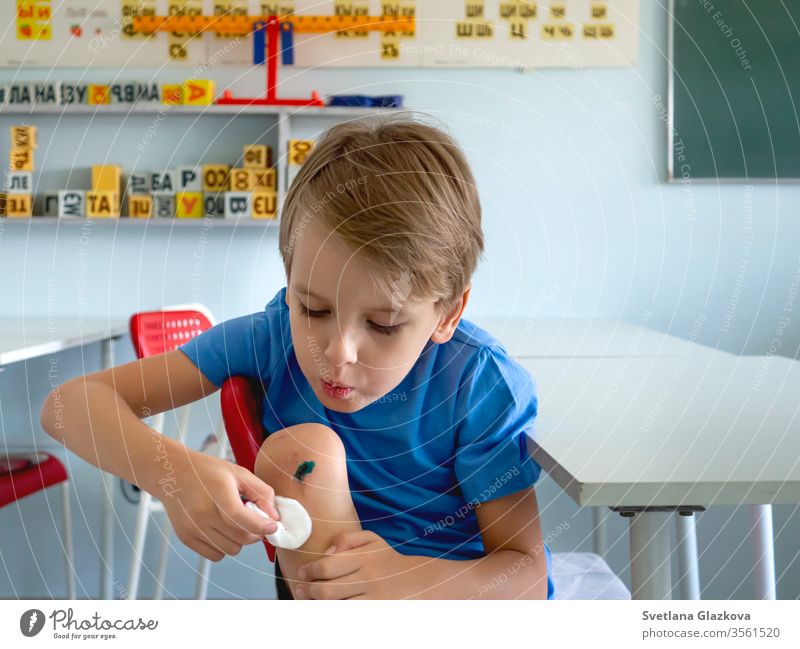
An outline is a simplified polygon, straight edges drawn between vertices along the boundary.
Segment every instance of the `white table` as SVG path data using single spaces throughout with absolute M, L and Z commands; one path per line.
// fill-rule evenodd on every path
M 578 358 L 595 357 L 632 359 L 647 358 L 698 357 L 715 353 L 716 349 L 697 344 L 691 340 L 672 336 L 647 327 L 646 319 L 634 324 L 618 320 L 589 320 L 571 319 L 561 320 L 521 319 L 476 319 L 474 322 L 502 341 L 511 355 L 518 359 L 527 358 Z M 700 586 L 695 521 L 694 515 L 676 517 L 681 599 L 700 600 Z M 604 556 L 607 546 L 605 518 L 609 511 L 603 507 L 592 507 L 593 549 L 596 554 Z M 774 567 L 764 563 L 765 574 L 771 575 L 774 584 Z M 765 528 L 770 518 L 762 516 L 758 525 Z M 771 522 L 763 535 L 772 539 Z
M 7 365 L 94 343 L 101 343 L 101 368 L 110 368 L 113 364 L 112 341 L 127 333 L 128 321 L 117 319 L 27 319 L 0 319 L 0 372 Z M 100 549 L 101 599 L 111 599 L 113 575 L 113 507 L 114 477 L 106 472 L 101 472 L 105 492 L 103 510 L 101 516 L 101 545 Z
M 525 319 L 469 319 L 500 340 L 514 358 L 522 358 L 641 357 L 649 358 L 682 356 L 714 353 L 715 349 L 697 344 L 687 339 L 675 337 L 639 324 L 613 320 L 583 320 L 577 319 L 555 320 Z
M 800 363 L 779 357 L 741 356 L 719 353 L 662 358 L 523 358 L 519 360 L 537 380 L 541 407 L 529 444 L 533 457 L 579 505 L 630 508 L 631 570 L 633 597 L 640 599 L 668 599 L 672 590 L 669 566 L 669 513 L 639 510 L 643 508 L 779 503 L 800 503 Z M 756 528 L 756 557 L 759 562 L 771 562 L 771 538 L 763 537 L 764 526 Z M 769 583 L 762 577 L 758 583 L 759 597 L 768 596 Z M 765 510 L 755 509 L 754 518 Z

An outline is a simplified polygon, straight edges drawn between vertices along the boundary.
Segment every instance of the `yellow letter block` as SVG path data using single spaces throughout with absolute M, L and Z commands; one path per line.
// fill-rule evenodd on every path
M 252 199 L 251 215 L 253 219 L 274 219 L 277 215 L 277 197 L 276 192 L 272 191 L 258 190 L 253 192 Z
M 111 191 L 94 191 L 86 193 L 87 201 L 87 216 L 100 218 L 119 217 L 119 194 Z
M 92 189 L 96 192 L 111 192 L 120 193 L 121 171 L 121 165 L 94 165 L 92 168 Z
M 182 86 L 179 84 L 162 84 L 161 86 L 162 104 L 173 105 L 178 105 L 183 103 L 182 96 Z
M 206 192 L 212 192 L 227 191 L 229 184 L 229 173 L 230 169 L 229 165 L 203 165 L 203 190 Z
M 213 80 L 187 80 L 182 85 L 182 103 L 186 105 L 209 105 L 213 104 L 214 98 L 215 86 Z
M 276 184 L 277 178 L 277 171 L 273 168 L 262 170 L 253 170 L 253 189 L 263 189 L 275 191 L 277 188 Z
M 129 218 L 151 218 L 152 212 L 152 197 L 148 195 L 131 195 L 128 199 Z
M 90 85 L 89 87 L 88 102 L 91 105 L 111 104 L 110 86 L 104 85 Z
M 302 165 L 305 161 L 314 145 L 316 141 L 310 140 L 297 140 L 293 139 L 288 141 L 288 165 Z
M 33 149 L 29 148 L 11 147 L 9 154 L 9 166 L 11 171 L 32 171 L 34 167 Z
M 240 192 L 245 191 L 249 191 L 253 189 L 255 185 L 254 180 L 254 174 L 253 170 L 246 168 L 235 168 L 230 170 L 230 187 L 231 191 L 236 191 Z
M 13 126 L 10 128 L 11 136 L 11 146 L 21 148 L 37 148 L 36 133 L 36 127 L 32 126 Z
M 6 215 L 9 217 L 28 217 L 32 216 L 32 195 L 28 194 L 8 194 L 6 200 Z
M 271 148 L 266 145 L 257 145 L 245 145 L 243 151 L 244 167 L 254 169 L 264 169 L 271 166 Z
M 202 218 L 204 214 L 203 194 L 199 192 L 178 192 L 176 195 L 176 218 Z

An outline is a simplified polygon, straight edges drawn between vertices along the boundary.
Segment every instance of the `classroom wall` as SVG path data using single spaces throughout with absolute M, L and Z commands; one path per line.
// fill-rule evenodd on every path
M 405 94 L 407 105 L 438 118 L 465 147 L 482 193 L 487 251 L 476 275 L 466 317 L 619 318 L 737 353 L 776 353 L 795 357 L 800 347 L 800 327 L 788 301 L 799 284 L 800 185 L 666 184 L 666 126 L 662 112 L 667 96 L 667 15 L 662 2 L 641 2 L 641 51 L 636 69 L 556 69 L 522 74 L 508 71 L 442 70 L 298 70 L 285 76 L 283 94 L 334 93 Z M 2 317 L 127 317 L 133 312 L 172 303 L 202 301 L 222 320 L 261 309 L 284 283 L 275 228 L 46 227 L 15 223 L 0 225 L 0 275 L 3 279 Z M 58 499 L 27 498 L 20 511 L 0 511 L 0 596 L 63 596 L 64 587 L 50 519 L 58 514 Z M 753 598 L 751 547 L 743 539 L 750 522 L 745 509 L 718 507 L 703 513 L 697 520 L 704 598 Z M 92 162 L 128 160 L 150 125 L 143 117 L 121 125 L 111 117 L 65 123 L 53 119 L 45 127 L 60 134 L 39 157 L 54 169 L 78 166 L 74 176 L 50 179 L 85 184 Z M 274 121 L 249 117 L 232 123 L 214 117 L 195 123 L 165 121 L 142 153 L 155 165 L 190 162 L 175 156 L 231 156 L 245 142 L 273 137 Z M 54 444 L 38 425 L 39 407 L 50 386 L 47 358 L 0 372 L 0 423 L 6 444 Z M 70 468 L 76 484 L 73 506 L 83 596 L 98 597 L 97 536 L 100 500 L 98 471 L 71 455 Z M 589 511 L 581 511 L 545 476 L 537 489 L 544 533 L 555 532 L 550 548 L 557 551 L 591 548 Z M 272 580 L 261 549 L 253 545 L 213 570 L 209 597 L 272 597 Z M 800 597 L 800 566 L 795 562 L 800 528 L 796 507 L 774 507 L 779 598 Z M 134 511 L 117 490 L 116 594 L 124 594 Z M 167 596 L 190 597 L 197 561 L 173 536 L 174 554 L 168 577 Z M 609 514 L 609 564 L 628 582 L 626 521 Z M 99 368 L 98 347 L 62 354 L 56 382 Z M 215 79 L 243 94 L 260 92 L 261 74 L 220 71 Z M 216 421 L 216 400 L 194 409 L 192 439 L 196 446 Z M 114 346 L 118 363 L 134 358 L 128 338 Z M 307 120 L 301 135 L 314 135 L 330 121 Z M 121 79 L 148 78 L 150 70 L 121 71 Z M 181 78 L 179 70 L 163 70 L 156 75 L 164 82 Z M 150 571 L 156 569 L 157 553 L 152 541 L 146 557 Z M 46 79 L 48 71 L 24 71 L 19 79 Z M 152 575 L 144 571 L 141 595 L 152 593 Z M 0 69 L 0 83 L 15 80 L 15 71 Z M 108 79 L 109 71 L 91 71 L 85 79 Z M 0 138 L 6 138 L 10 118 L 1 117 Z M 771 350 L 778 329 L 782 329 L 781 346 Z M 25 568 L 33 555 L 40 569 Z M 786 327 L 779 318 L 793 316 Z

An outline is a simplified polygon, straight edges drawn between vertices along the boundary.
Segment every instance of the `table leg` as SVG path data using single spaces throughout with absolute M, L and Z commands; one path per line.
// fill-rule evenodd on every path
M 593 548 L 595 553 L 603 557 L 607 547 L 605 517 L 607 513 L 605 507 L 592 507 L 593 535 Z
M 670 522 L 672 514 L 668 512 L 640 512 L 630 517 L 631 590 L 633 599 L 671 599 L 670 544 Z
M 776 600 L 776 591 L 773 534 L 772 513 L 772 505 L 750 505 L 749 508 L 752 527 L 750 532 L 754 556 L 754 569 L 756 596 L 757 599 L 770 600 Z
M 113 576 L 113 510 L 114 476 L 108 472 L 102 471 L 103 491 L 103 505 L 101 523 L 100 592 L 101 599 L 106 600 L 111 599 Z M 101 342 L 101 365 L 103 369 L 111 368 L 113 364 L 113 351 L 112 347 L 113 341 L 110 337 Z
M 700 600 L 700 595 L 697 543 L 695 521 L 695 515 L 688 516 L 677 514 L 677 540 L 680 596 L 682 600 Z

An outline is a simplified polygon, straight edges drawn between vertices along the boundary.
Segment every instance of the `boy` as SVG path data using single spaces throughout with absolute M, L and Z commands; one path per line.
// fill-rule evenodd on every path
M 543 544 L 534 487 L 541 468 L 527 455 L 525 431 L 532 426 L 538 409 L 534 381 L 493 337 L 461 317 L 471 290 L 470 280 L 483 248 L 480 202 L 471 171 L 459 147 L 444 132 L 408 118 L 357 120 L 330 128 L 309 155 L 287 194 L 278 237 L 288 282 L 261 311 L 224 322 L 169 353 L 75 379 L 60 387 L 63 425 L 57 429 L 50 398 L 41 412 L 44 429 L 79 455 L 159 496 L 150 431 L 138 419 L 209 395 L 233 374 L 259 379 L 264 391 L 263 422 L 267 437 L 260 450 L 253 475 L 236 465 L 200 454 L 159 436 L 173 458 L 179 491 L 162 499 L 179 539 L 215 562 L 276 529 L 275 494 L 299 500 L 314 521 L 310 538 L 296 550 L 277 548 L 276 577 L 280 597 L 303 599 L 390 598 L 553 598 L 549 549 Z M 240 494 L 252 501 L 273 520 L 265 521 L 242 505 Z M 104 435 L 96 449 L 87 432 L 91 424 Z

